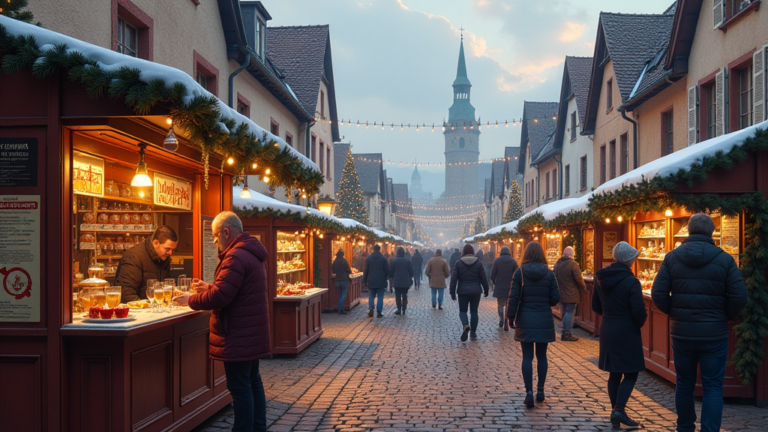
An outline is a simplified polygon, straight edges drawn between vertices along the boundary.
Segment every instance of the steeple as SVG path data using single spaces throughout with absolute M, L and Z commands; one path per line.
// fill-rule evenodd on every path
M 451 123 L 459 121 L 472 123 L 476 121 L 474 116 L 476 111 L 470 102 L 470 90 L 472 86 L 467 76 L 467 71 L 463 43 L 463 35 L 462 37 L 459 55 L 456 78 L 452 84 L 454 95 L 453 105 L 449 108 L 449 117 L 448 122 Z
M 460 50 L 458 63 L 457 70 L 457 75 L 455 80 L 453 83 L 453 87 L 460 86 L 472 86 L 467 76 L 467 72 L 463 44 L 463 35 L 462 40 L 460 44 Z

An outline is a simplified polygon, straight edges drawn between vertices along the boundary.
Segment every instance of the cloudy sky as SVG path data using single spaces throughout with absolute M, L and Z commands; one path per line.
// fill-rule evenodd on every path
M 339 129 L 346 142 L 352 142 L 354 152 L 382 152 L 385 159 L 394 161 L 443 162 L 444 142 L 440 127 L 452 102 L 452 82 L 455 78 L 460 39 L 460 29 L 463 25 L 468 76 L 472 83 L 471 101 L 483 123 L 521 118 L 524 100 L 541 101 L 558 101 L 564 57 L 568 55 L 592 56 L 599 11 L 630 13 L 662 13 L 673 0 L 550 0 L 546 1 L 510 0 L 264 0 L 263 4 L 272 16 L 268 26 L 330 24 L 338 114 L 342 119 L 352 119 L 353 126 Z M 519 146 L 520 128 L 511 126 L 483 129 L 480 141 L 480 159 L 501 157 L 504 146 Z M 394 131 L 354 126 L 358 120 L 399 124 Z M 385 166 L 393 175 L 395 182 L 406 182 L 408 170 Z M 400 130 L 399 123 L 428 124 L 427 130 Z M 442 172 L 441 168 L 420 168 L 420 171 Z

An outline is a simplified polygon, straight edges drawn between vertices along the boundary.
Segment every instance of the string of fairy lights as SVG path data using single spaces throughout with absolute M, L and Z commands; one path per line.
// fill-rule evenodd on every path
M 398 212 L 397 215 L 403 219 L 421 222 L 457 222 L 462 221 L 466 222 L 474 219 L 484 213 L 484 210 L 474 212 L 460 215 L 418 215 Z
M 490 163 L 500 161 L 510 161 L 517 160 L 518 156 L 485 159 L 476 161 L 464 162 L 415 162 L 385 160 L 377 158 L 371 158 L 357 155 L 353 155 L 354 159 L 359 161 L 377 163 L 382 163 L 388 165 L 411 166 L 423 167 L 440 166 L 456 166 L 475 165 L 485 163 Z
M 444 131 L 449 130 L 454 130 L 458 128 L 465 130 L 473 130 L 476 126 L 479 131 L 484 127 L 488 129 L 501 127 L 506 128 L 510 126 L 518 126 L 523 124 L 523 118 L 507 120 L 509 119 L 502 120 L 486 121 L 484 125 L 482 121 L 441 122 L 443 123 L 428 122 L 389 122 L 379 121 L 342 119 L 338 121 L 338 125 L 342 127 L 354 127 L 359 128 L 363 127 L 370 130 L 377 130 L 377 129 L 394 131 L 397 127 L 402 131 L 413 131 L 430 130 L 434 132 L 436 128 Z M 551 115 L 547 115 L 531 117 L 526 121 L 537 123 L 540 121 L 553 120 L 557 120 L 557 113 Z M 316 123 L 323 123 L 332 124 L 333 120 L 324 118 L 315 118 Z
M 477 208 L 484 208 L 485 204 L 458 205 L 448 204 L 419 204 L 413 203 L 406 201 L 401 201 L 395 200 L 395 205 L 403 207 L 410 207 L 414 209 L 424 210 L 431 211 L 442 211 L 463 210 Z

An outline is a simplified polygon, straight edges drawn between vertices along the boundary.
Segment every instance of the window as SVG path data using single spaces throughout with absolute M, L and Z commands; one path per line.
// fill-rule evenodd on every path
M 331 159 L 331 148 L 329 145 L 326 149 L 326 179 L 331 180 L 331 167 L 330 163 Z
M 739 129 L 742 129 L 752 125 L 753 91 L 752 85 L 753 79 L 753 68 L 751 64 L 749 66 L 738 71 L 739 87 Z
M 254 36 L 255 42 L 254 47 L 257 54 L 260 58 L 264 58 L 266 43 L 266 24 L 262 21 L 261 17 L 257 17 L 255 24 L 255 32 Z
M 534 205 L 539 200 L 538 195 L 539 191 L 536 187 L 536 179 L 534 178 L 531 183 L 532 189 L 532 200 L 531 205 Z M 533 199 L 534 197 L 535 195 L 535 199 Z
M 545 199 L 549 199 L 550 197 L 550 172 L 547 172 L 545 176 Z
M 324 105 L 325 107 L 325 96 L 324 91 L 321 90 L 320 93 L 320 110 L 321 118 L 325 118 Z
M 606 147 L 604 144 L 600 149 L 600 182 L 601 184 L 605 183 L 606 179 L 606 160 L 607 162 L 606 153 Z
M 557 169 L 552 170 L 552 197 L 553 197 L 557 198 L 558 190 L 558 182 Z
M 587 190 L 587 178 L 588 170 L 587 165 L 588 161 L 587 160 L 587 156 L 582 156 L 580 162 L 580 190 Z
M 564 169 L 564 193 L 566 196 L 570 194 L 570 165 L 566 165 Z
M 270 131 L 273 135 L 278 136 L 279 136 L 279 123 L 277 122 L 272 118 L 271 117 L 270 126 Z
M 623 133 L 620 137 L 620 176 L 628 172 L 629 163 L 628 142 L 628 135 Z
M 287 132 L 286 132 L 285 136 L 285 140 L 288 145 L 292 147 L 293 147 L 293 140 L 292 142 L 293 137 L 291 133 Z
M 124 18 L 120 17 L 118 18 L 117 39 L 117 52 L 125 54 L 134 57 L 138 57 L 138 29 L 129 23 Z
M 613 79 L 609 79 L 607 82 L 606 93 L 606 110 L 609 110 L 614 106 L 612 105 L 613 101 Z
M 661 147 L 661 155 L 665 156 L 674 152 L 673 131 L 673 125 L 674 121 L 672 109 L 662 113 L 662 119 L 661 123 L 662 127 Z
M 215 96 L 218 96 L 218 81 L 219 71 L 208 61 L 201 55 L 197 51 L 193 51 L 194 67 L 194 76 L 196 81 L 204 88 Z
M 238 113 L 250 118 L 250 102 L 245 98 L 238 92 L 237 97 L 237 109 Z
M 610 167 L 610 178 L 612 179 L 616 177 L 616 141 L 612 140 L 609 145 L 609 149 Z
M 571 113 L 571 121 L 570 140 L 575 142 L 576 138 L 577 127 L 576 120 L 576 113 L 575 111 Z
M 322 140 L 320 140 L 319 149 L 319 162 L 318 164 L 321 174 L 324 174 L 324 156 L 325 152 L 324 148 L 324 144 Z
M 317 161 L 316 150 L 316 137 L 313 133 L 311 136 L 311 159 L 314 163 L 315 162 Z
M 705 96 L 706 102 L 706 120 L 707 138 L 710 139 L 716 137 L 716 96 L 714 83 L 704 87 L 702 92 Z

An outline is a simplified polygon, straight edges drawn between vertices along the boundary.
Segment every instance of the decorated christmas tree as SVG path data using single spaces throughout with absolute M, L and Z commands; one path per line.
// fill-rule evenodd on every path
M 516 179 L 513 179 L 510 192 L 507 211 L 502 222 L 506 223 L 518 219 L 523 216 L 523 211 L 522 202 L 521 191 L 518 184 Z
M 0 0 L 0 14 L 4 15 L 17 20 L 29 23 L 33 23 L 34 17 L 32 12 L 28 10 L 24 10 L 28 5 L 28 0 L 8 0 L 4 2 Z M 38 21 L 37 25 L 41 25 Z
M 369 225 L 368 215 L 364 204 L 362 187 L 361 187 L 351 151 L 350 149 L 347 155 L 341 178 L 336 196 L 337 202 L 336 216 L 342 218 L 348 218 L 353 219 L 365 225 Z
M 473 234 L 480 234 L 486 231 L 486 229 L 483 221 L 481 216 L 478 216 L 474 223 L 473 230 Z

